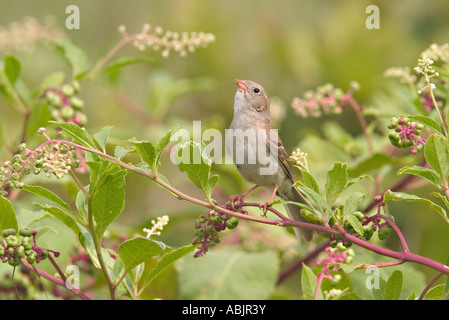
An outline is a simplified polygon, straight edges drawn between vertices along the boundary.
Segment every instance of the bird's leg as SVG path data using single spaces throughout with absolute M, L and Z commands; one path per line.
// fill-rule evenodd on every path
M 277 187 L 274 187 L 270 200 L 264 203 L 260 204 L 260 207 L 263 208 L 263 216 L 265 217 L 266 215 L 268 206 L 270 206 L 273 201 L 277 191 Z
M 255 186 L 251 188 L 242 194 L 240 195 L 232 195 L 230 198 L 230 202 L 233 209 L 234 209 L 234 203 L 237 202 L 243 202 L 244 198 L 250 193 L 259 187 L 260 186 L 256 185 Z

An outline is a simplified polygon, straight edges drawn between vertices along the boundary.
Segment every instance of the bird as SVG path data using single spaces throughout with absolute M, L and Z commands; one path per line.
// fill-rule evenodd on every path
M 262 187 L 273 190 L 270 200 L 264 204 L 266 214 L 266 206 L 273 202 L 275 195 L 286 201 L 303 202 L 302 197 L 298 190 L 294 185 L 295 180 L 293 170 L 289 158 L 280 138 L 272 126 L 269 107 L 270 103 L 269 98 L 264 88 L 259 84 L 253 81 L 236 79 L 237 90 L 234 103 L 234 115 L 229 128 L 233 133 L 231 140 L 227 138 L 226 145 L 230 152 L 239 173 L 246 181 L 255 185 L 240 196 L 241 199 L 257 188 Z M 293 204 L 283 204 L 291 220 L 305 221 L 300 212 L 300 207 Z M 313 237 L 312 230 L 294 228 L 297 237 L 301 240 L 301 235 L 309 242 Z M 239 140 L 238 134 L 246 135 Z

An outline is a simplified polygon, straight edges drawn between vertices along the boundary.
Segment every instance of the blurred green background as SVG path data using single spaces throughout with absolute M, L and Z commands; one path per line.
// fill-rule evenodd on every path
M 131 44 L 119 51 L 116 56 L 152 56 L 152 62 L 127 66 L 115 79 L 102 74 L 93 80 L 82 82 L 80 96 L 85 102 L 88 119 L 87 130 L 93 133 L 107 125 L 114 125 L 113 138 L 120 139 L 136 138 L 155 142 L 168 129 L 184 126 L 189 129 L 193 120 L 202 120 L 203 129 L 213 127 L 223 131 L 232 120 L 236 78 L 253 80 L 263 85 L 271 97 L 278 100 L 278 116 L 274 119 L 288 153 L 297 147 L 306 132 L 312 129 L 319 130 L 324 117 L 319 119 L 303 119 L 295 115 L 290 105 L 293 98 L 324 83 L 331 83 L 346 90 L 353 79 L 363 88 L 355 96 L 361 103 L 370 105 L 373 101 L 372 97 L 388 89 L 389 83 L 382 75 L 386 69 L 395 66 L 414 66 L 420 53 L 432 43 L 443 43 L 449 40 L 448 0 L 407 0 L 385 1 L 326 0 L 310 1 L 282 0 L 278 1 L 232 0 L 221 1 L 189 0 L 151 1 L 85 0 L 73 1 L 51 0 L 0 0 L 0 25 L 6 27 L 12 22 L 31 16 L 42 22 L 51 19 L 74 43 L 85 51 L 92 64 L 119 40 L 118 25 L 125 25 L 128 33 L 139 33 L 144 23 L 179 32 L 201 31 L 214 34 L 217 39 L 206 48 L 201 48 L 183 58 L 173 51 L 168 59 L 150 49 L 140 53 Z M 163 235 L 166 242 L 172 246 L 184 245 L 192 239 L 193 221 L 205 210 L 174 199 L 168 193 L 141 177 L 130 174 L 127 179 L 127 203 L 119 222 L 112 227 L 118 233 L 128 234 L 148 225 L 148 221 L 164 214 L 169 214 L 172 220 Z M 427 235 L 447 234 L 447 226 L 434 214 L 430 213 L 423 219 L 420 206 L 415 213 L 410 206 L 402 206 L 398 220 L 404 224 L 406 237 L 410 237 L 411 249 L 441 261 L 445 259 L 446 245 L 436 248 L 432 243 L 449 239 L 422 239 L 421 221 L 425 222 Z M 12 51 L 22 63 L 22 77 L 30 88 L 36 88 L 45 76 L 54 71 L 64 70 L 70 82 L 69 69 L 63 59 L 43 46 L 30 52 Z M 249 186 L 237 178 L 232 165 L 214 168 L 222 175 L 223 191 L 215 196 L 222 202 L 230 194 L 240 193 Z M 0 118 L 4 125 L 5 136 L 12 140 L 16 138 L 22 123 L 21 117 L 0 97 Z M 166 157 L 160 168 L 172 184 L 193 195 L 202 196 Z M 79 30 L 65 29 L 66 7 L 75 3 L 80 9 L 81 24 Z M 366 7 L 373 4 L 378 5 L 380 10 L 380 30 L 369 30 L 365 27 Z M 351 133 L 358 133 L 360 128 L 351 112 L 335 118 Z M 126 104 L 139 106 L 147 111 L 147 117 L 138 117 L 127 108 Z M 326 159 L 329 166 L 335 159 Z M 411 214 L 406 220 L 404 210 Z M 302 150 L 309 153 L 314 150 Z

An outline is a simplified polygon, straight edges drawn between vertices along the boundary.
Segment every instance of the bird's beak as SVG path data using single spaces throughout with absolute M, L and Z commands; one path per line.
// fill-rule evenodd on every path
M 244 91 L 248 91 L 248 86 L 245 80 L 242 80 L 236 79 L 235 82 L 239 89 L 242 89 Z

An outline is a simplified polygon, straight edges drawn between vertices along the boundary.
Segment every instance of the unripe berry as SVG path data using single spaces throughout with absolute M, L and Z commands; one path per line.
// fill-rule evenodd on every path
M 378 236 L 379 240 L 386 240 L 388 238 L 390 231 L 391 230 L 387 227 L 385 227 L 381 228 L 378 232 Z
M 11 235 L 14 235 L 16 231 L 14 231 L 16 230 L 11 228 L 9 229 L 4 229 L 2 232 L 2 236 L 6 238 L 7 237 Z
M 237 227 L 239 222 L 239 220 L 235 217 L 234 217 L 230 218 L 230 219 L 226 221 L 226 227 L 229 229 L 233 229 Z
M 31 237 L 33 234 L 33 230 L 27 227 L 22 227 L 21 229 L 20 227 L 19 233 L 21 236 L 26 237 Z

